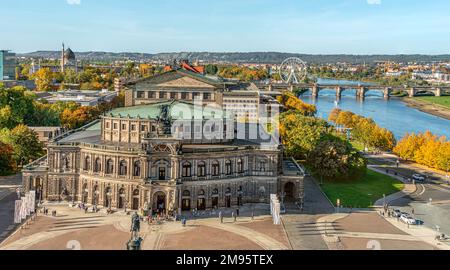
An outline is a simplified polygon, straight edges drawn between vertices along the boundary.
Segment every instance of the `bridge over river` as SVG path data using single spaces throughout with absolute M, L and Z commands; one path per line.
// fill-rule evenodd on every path
M 296 89 L 310 89 L 312 97 L 318 97 L 320 91 L 326 89 L 334 89 L 336 92 L 336 96 L 339 100 L 343 91 L 348 90 L 356 90 L 356 96 L 359 98 L 364 99 L 368 91 L 381 91 L 385 99 L 389 99 L 392 93 L 396 93 L 405 92 L 409 97 L 413 97 L 419 94 L 425 93 L 429 93 L 439 97 L 445 94 L 450 94 L 450 86 L 422 86 L 408 87 L 390 86 L 386 86 L 363 84 L 329 84 L 324 84 L 314 83 L 308 84 L 304 83 L 294 84 L 272 84 L 256 83 L 256 86 L 260 89 L 263 94 L 270 95 L 280 95 L 282 91 L 288 90 L 292 92 Z

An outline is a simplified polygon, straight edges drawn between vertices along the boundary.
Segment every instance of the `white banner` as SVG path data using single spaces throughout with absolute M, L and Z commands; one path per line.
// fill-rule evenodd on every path
M 20 216 L 22 220 L 26 219 L 27 213 L 27 203 L 26 198 L 28 197 L 22 197 L 21 200 L 22 201 L 21 205 Z
M 33 213 L 35 212 L 36 204 L 35 206 L 36 200 L 36 191 L 32 190 L 34 191 L 30 191 L 30 212 Z
M 280 225 L 281 223 L 281 219 L 280 215 L 281 211 L 281 205 L 278 199 L 276 194 L 271 194 L 270 197 L 270 206 L 271 214 L 273 218 L 273 221 L 275 225 Z
M 29 216 L 31 212 L 30 209 L 30 205 L 31 199 L 30 194 L 28 191 L 26 195 L 25 193 L 25 197 L 27 201 L 27 206 L 26 204 L 27 212 L 27 216 Z
M 15 225 L 16 224 L 20 224 L 22 220 L 21 217 L 21 213 L 22 201 L 20 200 L 16 200 L 15 203 L 14 220 Z

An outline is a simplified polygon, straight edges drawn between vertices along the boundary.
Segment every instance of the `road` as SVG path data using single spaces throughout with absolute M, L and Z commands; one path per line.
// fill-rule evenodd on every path
M 21 186 L 21 174 L 13 176 L 7 177 L 0 177 L 0 242 L 4 240 L 8 235 L 14 231 L 16 227 L 14 224 L 14 215 L 15 199 L 17 201 L 16 188 Z
M 438 225 L 440 228 L 440 232 L 450 236 L 450 188 L 447 184 L 445 175 L 440 175 L 434 172 L 408 164 L 400 164 L 398 169 L 396 165 L 396 158 L 392 157 L 378 156 L 368 156 L 369 164 L 374 165 L 380 169 L 388 170 L 392 174 L 396 172 L 399 176 L 410 178 L 416 173 L 424 174 L 429 176 L 427 181 L 423 183 L 417 183 L 417 191 L 409 196 L 404 197 L 391 202 L 391 207 L 397 208 L 404 212 L 412 214 L 413 209 L 415 218 L 423 222 L 423 225 L 434 230 Z

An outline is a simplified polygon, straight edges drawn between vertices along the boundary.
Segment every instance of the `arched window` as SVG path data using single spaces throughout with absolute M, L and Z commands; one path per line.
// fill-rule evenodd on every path
M 198 196 L 204 196 L 205 195 L 205 191 L 202 189 L 198 192 Z
M 120 161 L 119 166 L 119 175 L 123 176 L 127 174 L 127 162 L 125 160 L 121 160 L 123 161 Z
M 108 159 L 107 161 L 106 168 L 106 174 L 113 174 L 114 168 L 114 163 L 112 159 Z
M 219 193 L 218 189 L 214 189 L 212 192 L 212 195 L 218 195 Z
M 218 161 L 214 161 L 212 164 L 212 170 L 211 174 L 214 176 L 219 176 L 220 172 L 220 165 Z
M 134 163 L 133 176 L 138 177 L 142 176 L 141 175 L 141 162 L 139 161 L 135 161 Z
M 199 162 L 198 165 L 198 176 L 201 177 L 205 177 L 206 175 L 206 166 L 205 162 Z
M 191 174 L 192 166 L 190 162 L 184 162 L 182 165 L 182 177 L 191 177 L 192 173 Z
M 190 191 L 188 190 L 184 190 L 182 194 L 183 197 L 190 197 Z
M 225 194 L 227 195 L 231 195 L 231 188 L 228 187 L 226 190 Z
M 243 171 L 243 164 L 242 159 L 238 159 L 237 164 L 237 169 L 238 173 L 242 173 Z
M 95 161 L 94 168 L 94 172 L 100 172 L 101 170 L 101 159 L 99 158 L 98 157 Z
M 89 171 L 90 169 L 90 156 L 86 156 L 85 159 L 84 165 L 84 169 L 85 171 Z
M 263 161 L 263 160 L 259 162 L 259 168 L 260 172 L 265 172 L 266 170 L 266 161 Z
M 228 159 L 225 163 L 225 169 L 226 175 L 231 175 L 232 173 L 232 162 L 229 160 Z

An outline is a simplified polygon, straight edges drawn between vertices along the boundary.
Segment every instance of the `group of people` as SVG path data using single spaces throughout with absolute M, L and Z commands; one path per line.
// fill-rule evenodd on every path
M 239 217 L 239 208 L 235 208 L 237 209 L 234 211 L 232 211 L 231 215 L 233 219 L 234 222 L 236 222 L 238 217 Z M 219 211 L 219 219 L 221 223 L 223 223 L 223 219 L 224 217 L 222 211 Z M 252 211 L 252 218 L 253 220 L 254 215 Z
M 49 209 L 45 207 L 43 207 L 41 211 L 44 215 L 48 215 L 49 211 Z M 57 215 L 57 211 L 56 210 L 52 210 L 51 215 L 54 217 L 58 216 Z
M 82 210 L 86 213 L 90 212 L 89 211 L 89 208 L 91 207 L 89 207 L 85 204 L 84 203 L 80 203 L 79 205 L 78 203 L 78 207 L 81 211 Z M 92 207 L 92 212 L 95 213 L 99 211 L 98 207 L 95 205 L 93 206 Z

